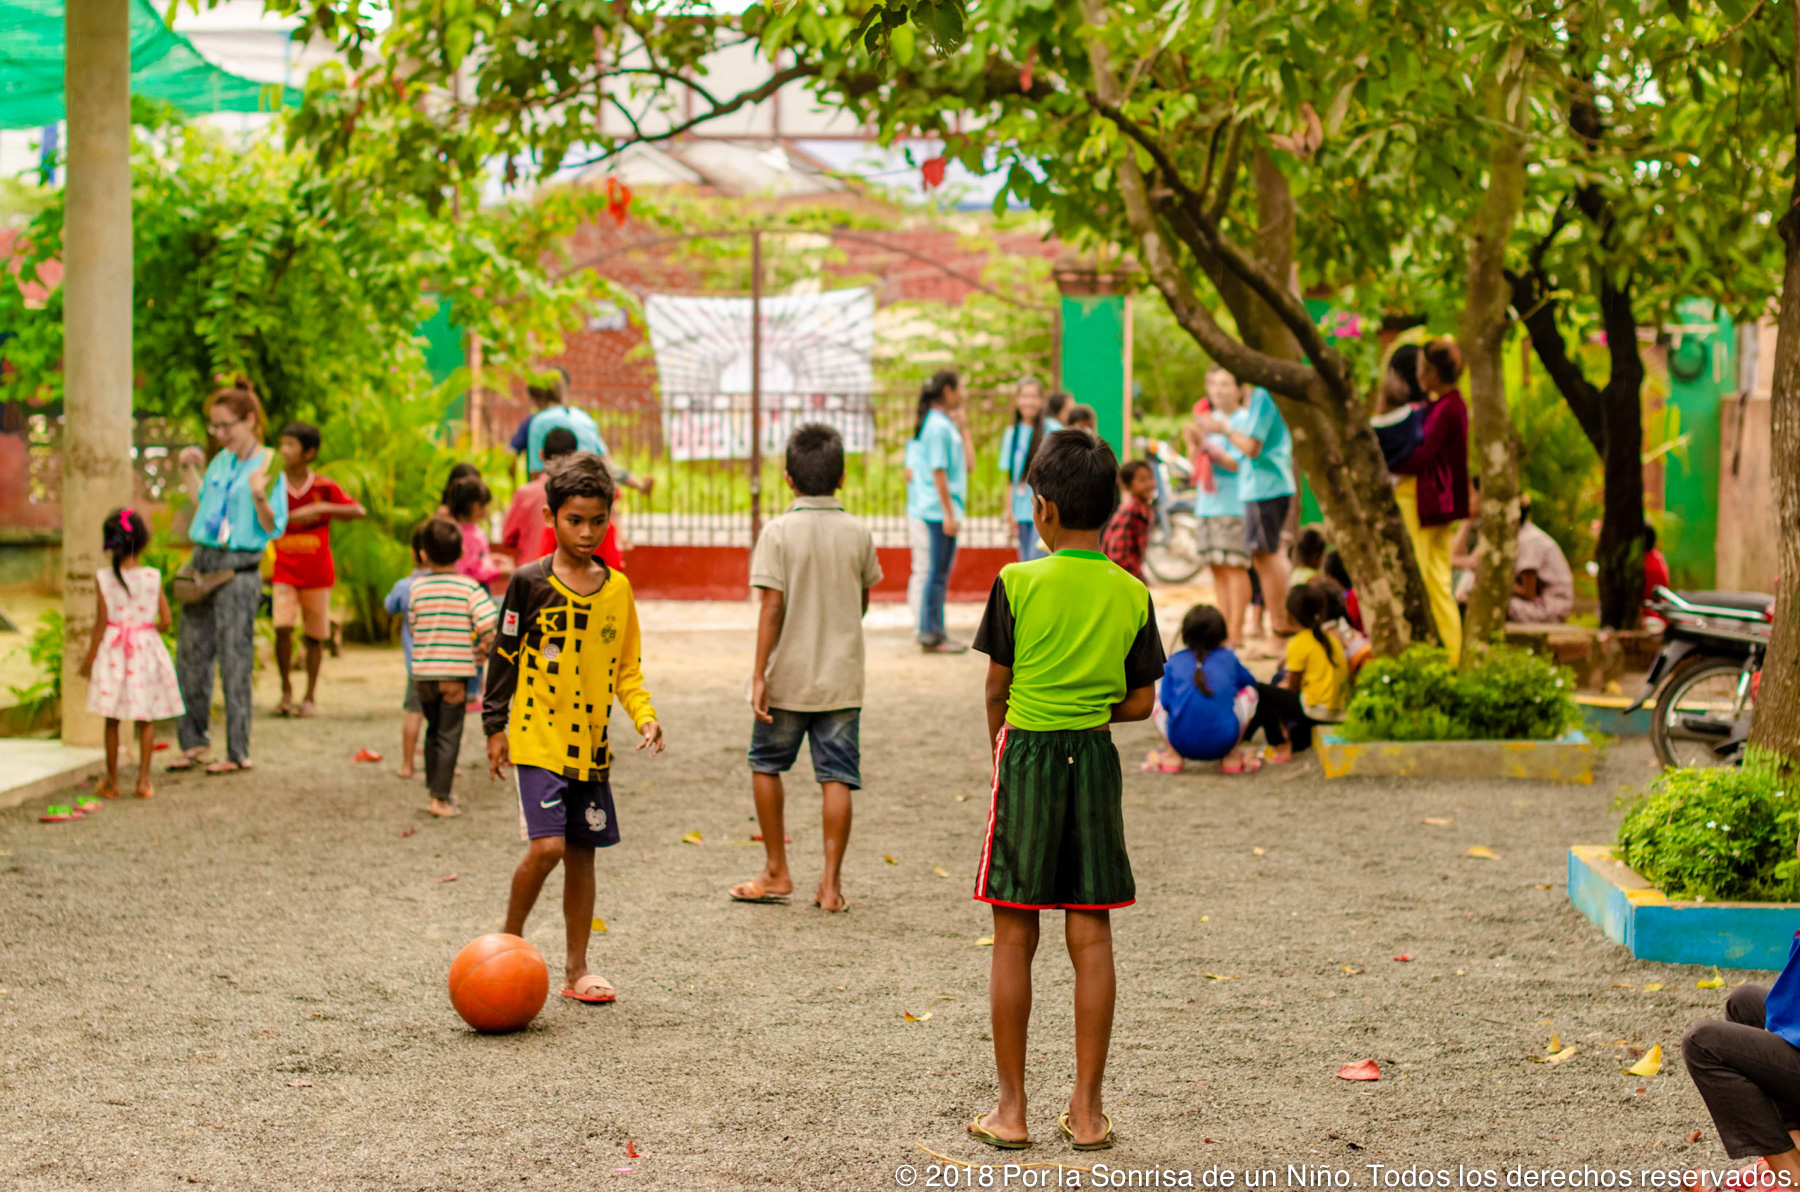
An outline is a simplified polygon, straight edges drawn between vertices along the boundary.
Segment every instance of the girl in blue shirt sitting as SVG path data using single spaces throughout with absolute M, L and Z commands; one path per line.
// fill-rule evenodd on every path
M 1213 605 L 1194 605 L 1183 618 L 1180 633 L 1184 648 L 1167 659 L 1152 718 L 1165 743 L 1165 749 L 1151 751 L 1141 769 L 1167 773 L 1181 772 L 1184 760 L 1218 762 L 1221 774 L 1252 773 L 1261 768 L 1261 760 L 1237 749 L 1257 707 L 1256 680 L 1226 643 L 1228 630 L 1223 615 Z

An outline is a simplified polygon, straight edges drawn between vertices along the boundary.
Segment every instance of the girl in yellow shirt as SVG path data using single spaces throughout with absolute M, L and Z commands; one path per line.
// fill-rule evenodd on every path
M 1350 669 L 1343 645 L 1323 626 L 1329 605 L 1324 593 L 1310 584 L 1290 588 L 1285 608 L 1299 630 L 1287 643 L 1285 675 L 1279 685 L 1258 683 L 1258 709 L 1246 733 L 1246 739 L 1261 726 L 1269 747 L 1264 757 L 1273 765 L 1291 761 L 1295 748 L 1309 749 L 1313 724 L 1341 722 L 1350 691 Z

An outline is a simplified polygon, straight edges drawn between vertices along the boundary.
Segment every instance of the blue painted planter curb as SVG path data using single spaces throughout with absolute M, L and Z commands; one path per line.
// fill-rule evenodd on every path
M 1568 855 L 1568 887 L 1570 900 L 1614 942 L 1626 946 L 1637 959 L 1684 964 L 1770 970 L 1784 969 L 1794 935 L 1800 930 L 1800 903 L 1725 903 L 1671 901 L 1613 856 L 1612 846 L 1572 846 Z

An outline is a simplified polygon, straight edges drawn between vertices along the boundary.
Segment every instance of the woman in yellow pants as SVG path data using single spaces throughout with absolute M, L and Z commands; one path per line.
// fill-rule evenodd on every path
M 1408 530 L 1427 593 L 1434 622 L 1453 664 L 1460 658 L 1462 628 L 1451 580 L 1451 543 L 1456 523 L 1469 515 L 1468 438 L 1468 410 L 1455 384 L 1463 371 L 1463 356 L 1452 338 L 1444 337 L 1425 345 L 1418 358 L 1418 383 L 1431 401 L 1424 414 L 1421 442 L 1409 455 L 1389 466 L 1398 477 L 1396 497 Z

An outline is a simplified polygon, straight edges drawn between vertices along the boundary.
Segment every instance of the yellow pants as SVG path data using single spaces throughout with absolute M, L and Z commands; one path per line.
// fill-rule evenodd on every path
M 1462 623 L 1452 584 L 1451 545 L 1457 528 L 1455 522 L 1426 528 L 1419 524 L 1416 495 L 1416 477 L 1402 477 L 1396 483 L 1395 496 L 1404 520 L 1427 593 L 1431 616 L 1453 666 L 1459 661 L 1462 638 Z

